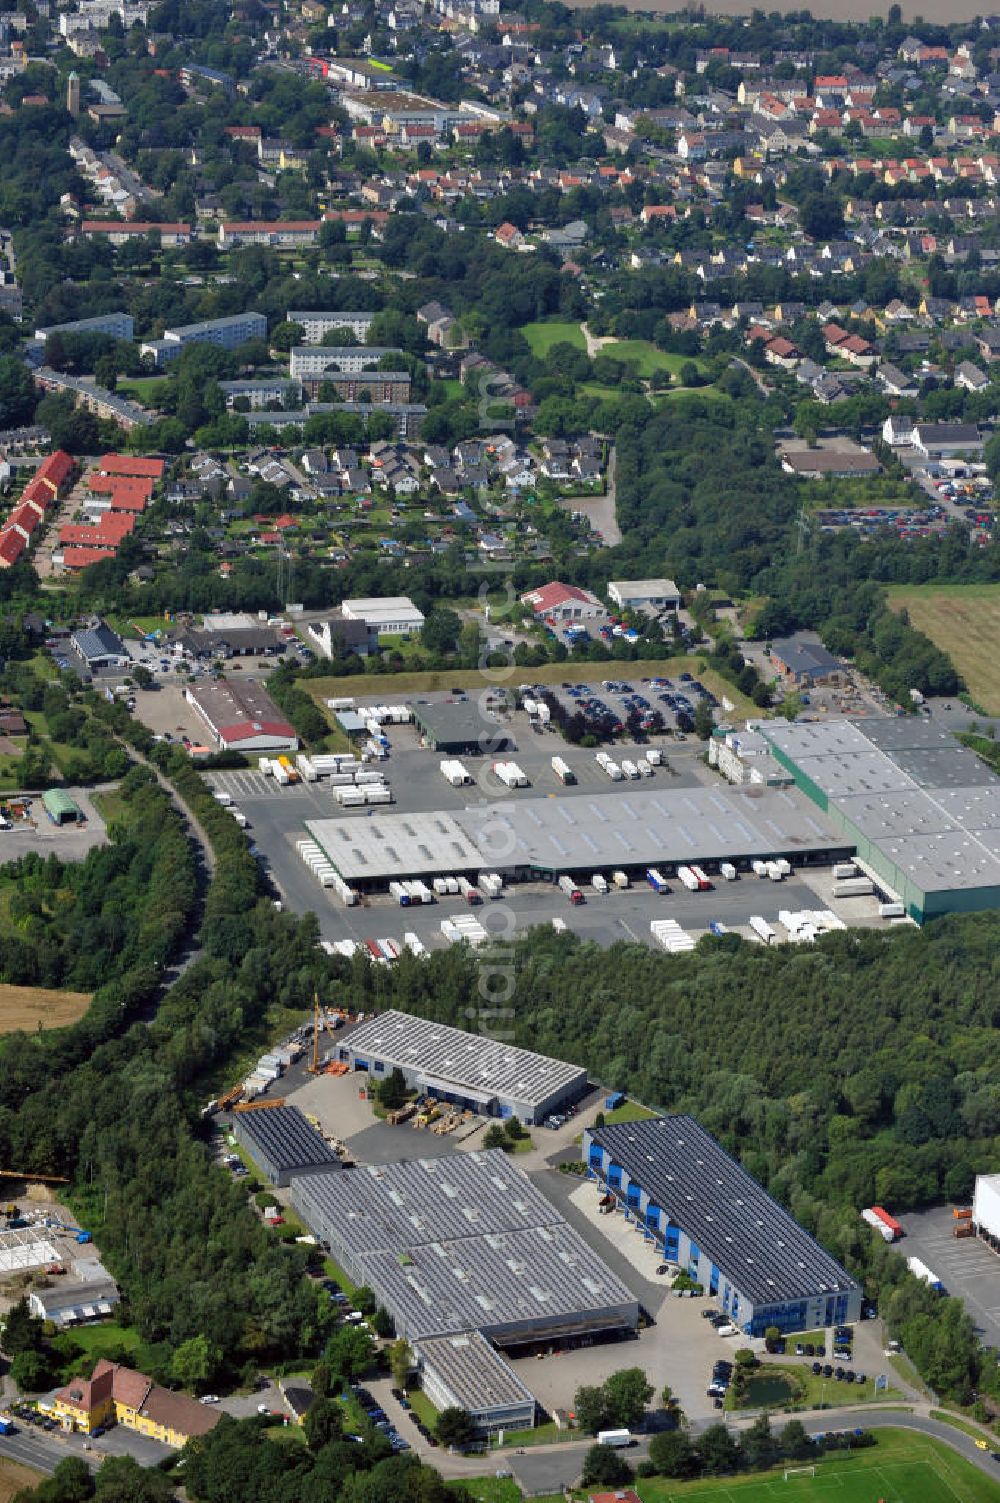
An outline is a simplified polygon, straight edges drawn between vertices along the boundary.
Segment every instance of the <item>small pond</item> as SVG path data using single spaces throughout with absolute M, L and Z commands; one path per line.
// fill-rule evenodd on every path
M 775 1407 L 784 1405 L 790 1402 L 795 1395 L 791 1384 L 785 1377 L 777 1375 L 758 1374 L 748 1381 L 746 1389 L 745 1406 L 750 1407 Z

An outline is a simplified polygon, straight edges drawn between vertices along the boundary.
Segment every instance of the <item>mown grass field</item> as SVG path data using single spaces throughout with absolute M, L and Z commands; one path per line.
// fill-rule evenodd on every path
M 1000 585 L 894 586 L 889 591 L 890 604 L 894 610 L 906 609 L 913 626 L 924 633 L 943 651 L 949 655 L 965 682 L 973 699 L 991 713 L 1000 713 L 1000 657 L 996 645 L 1000 637 Z
M 795 1499 L 808 1503 L 996 1503 L 1000 1498 L 1000 1466 L 997 1479 L 988 1476 L 944 1445 L 920 1434 L 902 1431 L 878 1431 L 878 1446 L 851 1455 L 836 1453 L 816 1464 L 815 1473 L 784 1479 L 784 1468 L 758 1476 L 723 1478 L 682 1484 L 664 1479 L 639 1480 L 635 1486 L 642 1503 L 795 1503 Z
M 568 343 L 581 350 L 586 351 L 586 340 L 579 323 L 565 321 L 529 323 L 521 328 L 521 332 L 529 344 L 533 353 L 537 358 L 544 359 L 553 345 L 560 343 Z
M 91 994 L 68 991 L 0 984 L 0 1034 L 24 1030 L 33 1032 L 37 1027 L 56 1028 L 67 1026 L 83 1016 L 90 1004 Z

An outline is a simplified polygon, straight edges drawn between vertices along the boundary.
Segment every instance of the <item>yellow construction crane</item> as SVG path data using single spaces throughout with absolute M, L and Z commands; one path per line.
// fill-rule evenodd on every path
M 309 1074 L 316 1075 L 324 1072 L 320 1060 L 320 1034 L 322 1028 L 330 1035 L 331 1039 L 335 1039 L 335 1031 L 319 1001 L 317 993 L 314 997 L 313 1042 L 311 1062 L 308 1068 Z

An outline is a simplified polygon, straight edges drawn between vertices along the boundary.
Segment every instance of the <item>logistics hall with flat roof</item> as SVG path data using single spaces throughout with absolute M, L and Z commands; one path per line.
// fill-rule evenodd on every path
M 732 861 L 747 865 L 753 860 L 784 857 L 796 863 L 834 861 L 853 852 L 853 842 L 833 832 L 803 796 L 793 790 L 727 787 L 623 789 L 566 800 L 535 796 L 492 806 L 418 813 L 371 813 L 365 818 L 336 818 L 306 821 L 306 827 L 345 882 L 364 890 L 379 890 L 395 879 L 474 874 L 499 867 L 516 880 L 550 880 L 618 867 L 636 875 L 652 864 L 669 866 L 692 861 Z
M 338 1059 L 355 1071 L 369 1072 L 377 1081 L 397 1069 L 402 1071 L 407 1087 L 453 1105 L 503 1119 L 516 1117 L 528 1125 L 536 1124 L 580 1098 L 587 1089 L 586 1069 L 526 1050 L 485 1034 L 475 1034 L 391 1009 L 357 1025 L 338 1043 Z
M 1000 777 L 945 730 L 919 716 L 910 716 L 811 723 L 761 722 L 758 727 L 778 761 L 822 813 L 826 821 L 876 879 L 891 889 L 918 923 L 933 915 L 1000 907 Z

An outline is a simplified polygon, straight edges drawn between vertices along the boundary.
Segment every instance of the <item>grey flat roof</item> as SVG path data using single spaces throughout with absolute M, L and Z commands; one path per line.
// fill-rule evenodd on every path
M 359 1024 L 340 1044 L 354 1053 L 417 1072 L 449 1091 L 471 1090 L 488 1102 L 491 1098 L 538 1105 L 557 1092 L 586 1082 L 586 1069 L 499 1041 L 481 1033 L 471 1033 L 430 1020 L 392 1010 Z
M 747 1172 L 692 1116 L 674 1115 L 592 1129 L 591 1136 L 670 1219 L 686 1233 L 715 1264 L 730 1284 L 758 1306 L 783 1302 L 823 1292 L 845 1291 L 857 1287 L 845 1270 Z
M 534 1406 L 535 1398 L 509 1365 L 477 1329 L 445 1336 L 426 1338 L 417 1343 L 417 1356 L 437 1374 L 461 1407 L 472 1413 L 482 1412 L 496 1407 L 524 1404 Z
M 331 1242 L 335 1257 L 338 1241 L 411 1340 L 460 1331 L 577 1322 L 623 1307 L 634 1313 L 636 1298 L 500 1149 L 361 1168 L 335 1174 L 321 1173 L 294 1181 L 290 1199 L 316 1234 Z
M 856 721 L 760 726 L 763 736 L 829 797 L 831 805 L 922 893 L 1000 888 L 1000 777 L 946 731 L 921 716 L 912 715 Z
M 322 847 L 345 881 L 381 881 L 403 876 L 421 877 L 468 870 L 486 865 L 478 846 L 469 839 L 452 814 L 443 812 L 428 814 L 402 814 L 354 819 L 345 817 L 306 821 L 306 828 Z M 353 717 L 360 721 L 355 712 L 338 712 L 338 719 L 345 729 L 353 729 Z
M 452 741 L 475 742 L 482 746 L 483 754 L 492 753 L 497 749 L 497 738 L 504 738 L 508 747 L 516 744 L 513 732 L 494 714 L 485 710 L 476 697 L 469 699 L 412 704 L 416 724 L 436 741 Z
M 569 799 L 519 796 L 485 810 L 479 806 L 452 812 L 374 815 L 363 819 L 340 818 L 307 822 L 307 827 L 346 881 L 380 881 L 498 867 L 497 850 L 506 848 L 502 869 L 534 868 L 577 873 L 596 868 L 825 852 L 843 845 L 811 803 L 795 790 L 719 787 L 642 789 L 631 783 L 609 792 Z M 490 838 L 479 845 L 487 820 Z
M 239 1113 L 234 1120 L 253 1154 L 261 1153 L 279 1171 L 325 1164 L 338 1167 L 340 1161 L 321 1136 L 309 1123 L 297 1106 L 283 1106 Z

